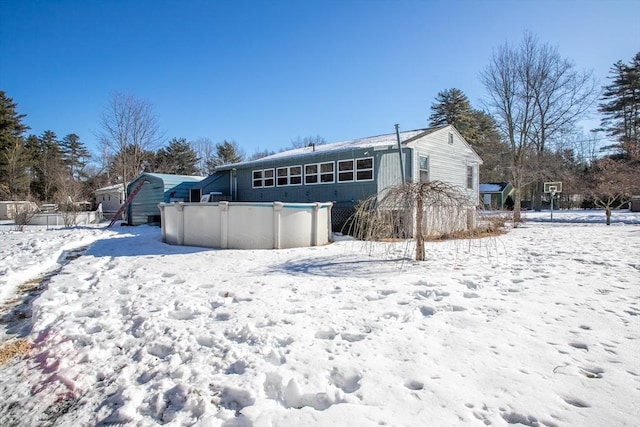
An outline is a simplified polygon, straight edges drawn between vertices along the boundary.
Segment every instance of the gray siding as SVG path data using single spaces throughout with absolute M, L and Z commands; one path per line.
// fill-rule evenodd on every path
M 147 181 L 127 208 L 128 222 L 129 225 L 139 225 L 149 223 L 150 216 L 159 220 L 160 212 L 158 205 L 161 202 L 168 202 L 174 199 L 189 200 L 189 191 L 191 187 L 203 179 L 200 177 L 196 177 L 179 175 L 144 173 L 129 183 L 127 187 L 127 197 L 135 188 L 142 179 Z
M 135 180 L 128 186 L 128 194 L 134 189 L 140 179 L 146 179 L 146 182 L 128 207 L 128 225 L 136 225 L 147 224 L 149 216 L 155 216 L 160 214 L 158 206 L 158 203 L 163 200 L 164 188 L 163 182 L 160 178 L 150 177 L 146 176 Z
M 393 147 L 382 152 L 380 152 L 377 170 L 377 192 L 380 192 L 388 187 L 398 185 L 402 183 L 402 176 L 400 173 L 400 157 L 398 153 L 397 147 Z M 404 174 L 407 181 L 411 180 L 411 171 L 412 163 L 411 158 L 412 150 L 403 146 L 403 156 Z
M 352 206 L 358 201 L 376 193 L 378 188 L 377 179 L 382 159 L 389 154 L 385 151 L 375 151 L 371 149 L 353 149 L 355 150 L 324 153 L 315 153 L 305 156 L 279 159 L 268 162 L 258 162 L 238 168 L 236 172 L 237 182 L 237 201 L 273 201 L 306 203 L 307 202 L 334 202 L 335 206 Z M 253 170 L 275 169 L 289 166 L 301 166 L 303 170 L 302 184 L 294 185 L 278 186 L 276 182 L 273 187 L 261 188 L 253 188 Z M 373 181 L 338 182 L 337 169 L 339 160 L 359 159 L 373 157 Z M 326 162 L 334 162 L 334 183 L 304 184 L 305 177 L 304 170 L 305 165 L 323 163 Z
M 293 150 L 289 153 L 282 153 L 256 161 L 222 166 L 215 174 L 227 173 L 229 180 L 219 180 L 216 187 L 207 187 L 208 191 L 218 191 L 232 196 L 232 200 L 266 202 L 276 201 L 287 202 L 334 202 L 333 217 L 342 216 L 343 221 L 357 202 L 379 193 L 388 187 L 403 183 L 395 134 L 388 134 L 319 147 L 315 152 L 309 148 Z M 464 189 L 475 204 L 478 199 L 478 178 L 480 159 L 452 126 L 446 126 L 401 133 L 404 173 L 407 182 L 418 181 L 420 177 L 419 154 L 429 156 L 429 180 L 441 180 Z M 338 182 L 338 161 L 343 160 L 369 158 L 373 158 L 373 179 L 368 181 Z M 305 165 L 318 164 L 331 161 L 334 165 L 334 183 L 305 183 Z M 301 184 L 279 186 L 277 180 L 277 168 L 297 166 L 302 167 Z M 253 170 L 274 169 L 273 186 L 253 188 Z M 467 165 L 474 168 L 473 188 L 467 190 Z M 453 135 L 452 143 L 448 144 L 450 131 Z M 235 181 L 231 178 L 235 174 Z

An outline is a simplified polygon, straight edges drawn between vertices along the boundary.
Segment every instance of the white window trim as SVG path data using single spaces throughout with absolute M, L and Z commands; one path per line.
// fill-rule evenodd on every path
M 342 160 L 337 161 L 336 173 L 337 175 L 337 183 L 362 182 L 367 182 L 374 181 L 374 175 L 375 163 L 374 159 L 371 155 L 370 157 L 366 157 L 350 159 Z M 365 160 L 371 159 L 371 168 L 366 168 L 358 169 L 358 161 Z M 352 165 L 352 170 L 346 170 L 341 172 L 339 168 L 340 163 L 345 163 L 350 161 Z M 340 180 L 340 173 L 347 173 L 350 172 L 353 174 L 353 179 L 349 180 Z M 358 172 L 366 172 L 371 171 L 371 178 L 363 179 L 358 179 Z
M 279 187 L 292 186 L 298 186 L 302 185 L 303 181 L 303 165 L 295 165 L 291 166 L 280 167 L 276 168 L 275 184 Z M 291 175 L 291 169 L 296 167 L 300 168 L 300 174 Z M 291 177 L 300 177 L 300 183 L 294 184 L 291 183 Z M 279 177 L 278 171 L 284 169 L 287 171 L 286 176 Z M 279 178 L 286 178 L 286 184 L 279 184 L 278 181 Z
M 427 183 L 430 179 L 430 160 L 428 155 L 419 154 L 418 157 L 418 168 L 417 166 L 418 174 L 418 181 L 422 183 L 421 177 L 423 169 L 424 170 L 426 171 L 427 179 Z M 421 168 L 421 158 L 425 158 L 426 160 L 427 166 L 426 170 Z
M 326 162 L 306 164 L 304 166 L 305 175 L 304 178 L 304 185 L 310 185 L 331 184 L 336 182 L 336 169 L 335 162 L 331 161 L 332 162 Z M 326 165 L 331 163 L 332 167 L 332 172 L 322 172 L 322 165 Z M 307 174 L 306 171 L 307 166 L 316 166 L 316 173 L 311 174 Z M 307 181 L 307 176 L 314 176 L 317 178 L 317 182 L 309 183 Z M 333 180 L 329 181 L 322 181 L 322 176 L 331 174 Z
M 337 182 L 339 183 L 354 182 L 356 177 L 355 165 L 355 159 L 350 159 L 346 160 L 340 160 L 336 162 L 337 164 L 336 172 L 337 176 Z M 352 166 L 353 167 L 349 170 L 344 171 L 340 171 L 340 164 L 343 163 L 348 163 L 346 162 L 350 162 Z M 343 173 L 350 173 L 348 172 L 352 173 L 352 179 L 350 180 L 344 180 L 340 178 L 340 174 Z
M 354 177 L 355 181 L 360 182 L 374 181 L 374 158 L 372 157 L 365 157 L 363 158 L 359 158 L 355 159 L 355 164 Z M 368 160 L 370 159 L 371 161 L 371 167 L 369 168 L 358 169 L 358 161 L 363 160 Z M 370 170 L 371 174 L 371 178 L 367 179 L 358 179 L 358 172 L 365 172 Z
M 276 181 L 275 168 L 266 168 L 268 169 L 264 169 L 252 170 L 252 188 L 256 189 L 257 188 L 271 188 L 275 186 Z M 260 172 L 261 174 L 261 185 L 259 186 L 255 186 L 256 178 L 253 177 L 255 172 Z M 268 179 L 272 179 L 274 184 L 270 185 L 265 185 L 265 181 Z M 270 178 L 266 178 L 265 173 L 265 172 L 270 171 L 272 172 L 272 177 Z

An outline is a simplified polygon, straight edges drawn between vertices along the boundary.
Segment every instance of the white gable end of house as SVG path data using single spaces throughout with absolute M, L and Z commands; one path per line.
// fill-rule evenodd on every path
M 446 126 L 433 132 L 417 138 L 406 144 L 415 151 L 412 168 L 413 173 L 412 180 L 416 182 L 420 181 L 420 156 L 428 157 L 428 180 L 433 181 L 443 181 L 464 189 L 477 198 L 479 184 L 478 180 L 479 174 L 479 167 L 482 163 L 482 160 L 456 129 L 452 126 Z M 469 166 L 473 172 L 472 188 L 468 187 L 468 178 Z

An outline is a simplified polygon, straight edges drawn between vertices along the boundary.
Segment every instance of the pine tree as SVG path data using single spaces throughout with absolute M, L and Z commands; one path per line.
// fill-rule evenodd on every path
M 83 170 L 91 156 L 89 152 L 81 141 L 79 136 L 73 133 L 65 136 L 60 143 L 60 149 L 62 153 L 62 161 L 67 167 L 73 179 L 77 181 L 80 180 L 83 174 Z
M 210 161 L 208 165 L 209 171 L 211 174 L 214 168 L 221 165 L 237 163 L 242 162 L 244 158 L 244 155 L 238 145 L 235 141 L 230 142 L 225 140 L 221 143 L 216 144 L 216 154 Z
M 500 154 L 507 150 L 501 140 L 494 117 L 482 111 L 473 109 L 467 97 L 461 90 L 454 88 L 439 92 L 434 103 L 431 107 L 432 112 L 429 118 L 429 126 L 453 125 L 484 161 L 480 168 L 481 179 L 485 182 L 497 182 L 505 180 L 505 172 Z
M 623 156 L 639 158 L 640 154 L 640 53 L 639 51 L 628 65 L 619 60 L 612 68 L 611 73 L 612 83 L 604 87 L 604 92 L 598 110 L 605 116 L 601 121 L 601 127 L 611 136 L 617 138 L 617 144 L 606 148 L 617 148 Z
M 34 165 L 35 179 L 31 184 L 31 188 L 33 192 L 39 200 L 50 202 L 53 201 L 54 195 L 56 191 L 56 183 L 59 182 L 58 177 L 60 171 L 66 170 L 62 158 L 62 154 L 56 134 L 53 131 L 47 130 L 38 139 L 39 143 Z
M 185 138 L 173 138 L 167 148 L 162 148 L 156 153 L 154 166 L 156 171 L 162 173 L 168 173 L 184 175 L 194 175 L 198 172 L 197 167 L 198 159 L 197 155 Z
M 23 133 L 30 128 L 22 123 L 22 121 L 26 115 L 17 113 L 17 105 L 12 98 L 6 96 L 5 91 L 0 91 L 0 193 L 5 197 L 14 199 L 26 197 L 28 190 L 28 172 L 27 174 L 28 163 L 24 157 L 25 153 L 24 146 Z
M 459 89 L 453 88 L 438 92 L 435 102 L 431 107 L 431 114 L 429 117 L 429 126 L 453 125 L 464 135 L 472 127 L 473 121 L 472 110 L 468 97 Z

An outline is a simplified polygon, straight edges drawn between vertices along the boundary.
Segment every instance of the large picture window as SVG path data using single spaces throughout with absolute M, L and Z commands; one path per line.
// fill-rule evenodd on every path
M 277 168 L 276 172 L 277 178 L 277 186 L 302 185 L 302 166 L 297 166 L 293 166 Z
M 274 175 L 274 169 L 266 169 L 262 170 L 252 170 L 252 180 L 253 188 L 273 187 L 275 182 Z
M 373 180 L 373 157 L 369 157 L 367 158 L 361 158 L 353 160 L 344 160 L 338 162 L 338 182 L 367 181 Z
M 305 184 L 332 183 L 335 181 L 334 166 L 334 162 L 325 162 L 323 163 L 315 164 L 311 164 L 305 165 Z

